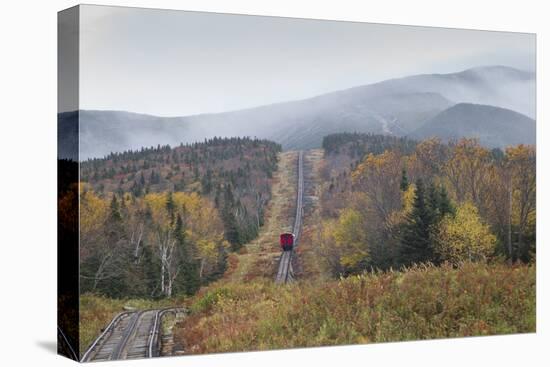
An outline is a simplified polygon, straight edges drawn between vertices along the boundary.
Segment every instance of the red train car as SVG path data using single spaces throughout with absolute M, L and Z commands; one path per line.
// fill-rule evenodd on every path
M 280 245 L 284 252 L 285 251 L 289 251 L 293 249 L 294 241 L 294 234 L 292 233 L 282 233 L 280 236 Z

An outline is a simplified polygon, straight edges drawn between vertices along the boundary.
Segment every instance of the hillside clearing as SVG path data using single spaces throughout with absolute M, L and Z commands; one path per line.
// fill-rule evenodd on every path
M 224 278 L 220 282 L 232 282 L 236 283 L 261 278 L 271 279 L 274 275 L 277 260 L 280 254 L 280 249 L 278 245 L 278 238 L 280 233 L 286 230 L 290 230 L 294 217 L 293 211 L 295 203 L 296 189 L 297 152 L 285 152 L 279 154 L 278 168 L 274 176 L 274 182 L 272 190 L 272 196 L 266 214 L 266 222 L 257 238 L 243 247 L 238 253 L 229 254 L 229 266 Z

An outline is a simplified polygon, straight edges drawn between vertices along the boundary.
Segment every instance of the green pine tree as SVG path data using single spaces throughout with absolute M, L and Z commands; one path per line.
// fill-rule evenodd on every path
M 414 263 L 420 263 L 434 260 L 434 254 L 432 244 L 431 231 L 434 220 L 434 216 L 432 211 L 429 207 L 427 200 L 423 182 L 420 178 L 416 183 L 415 195 L 412 212 L 408 215 L 407 220 L 403 227 L 401 242 L 401 262 L 405 265 L 410 265 Z
M 186 239 L 185 230 L 182 218 L 179 213 L 176 218 L 175 231 L 175 236 L 180 264 L 178 275 L 175 282 L 175 292 L 181 292 L 188 295 L 194 294 L 200 288 L 199 265 L 194 256 L 194 250 L 192 244 Z
M 434 221 L 438 220 L 441 216 L 439 207 L 440 205 L 440 201 L 439 190 L 432 181 L 427 188 L 426 199 L 427 207 L 433 217 Z
M 173 194 L 170 190 L 170 192 L 168 192 L 166 203 L 166 210 L 167 210 L 170 217 L 170 224 L 173 225 L 174 225 L 175 217 L 175 203 L 173 198 Z
M 402 174 L 400 184 L 400 190 L 404 192 L 405 190 L 406 192 L 409 187 L 409 184 L 406 170 L 404 167 L 402 170 Z
M 122 221 L 122 216 L 120 212 L 120 206 L 117 199 L 116 195 L 113 195 L 110 205 L 110 209 L 109 218 L 112 221 L 118 222 Z
M 443 216 L 447 214 L 453 214 L 454 216 L 455 210 L 455 209 L 448 195 L 447 191 L 444 186 L 441 186 L 439 192 L 439 211 L 442 217 Z
M 173 213 L 175 209 L 175 205 L 173 197 L 173 194 L 170 190 L 170 192 L 168 192 L 166 203 L 166 208 L 169 213 Z

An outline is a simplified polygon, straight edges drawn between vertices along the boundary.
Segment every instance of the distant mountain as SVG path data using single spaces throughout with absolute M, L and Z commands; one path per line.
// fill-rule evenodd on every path
M 307 100 L 263 106 L 251 109 L 215 114 L 208 114 L 183 117 L 162 117 L 118 111 L 80 110 L 80 147 L 81 159 L 104 156 L 110 153 L 162 144 L 177 145 L 216 137 L 247 136 L 272 140 L 281 144 L 285 150 L 294 149 L 307 149 L 321 146 L 322 138 L 328 134 L 342 132 L 368 132 L 386 134 L 404 135 L 452 104 L 440 95 L 432 93 L 419 93 L 374 96 L 368 99 L 354 99 L 342 100 L 318 97 Z
M 425 74 L 390 80 L 362 87 L 353 88 L 347 91 L 365 94 L 374 93 L 378 94 L 428 92 L 440 94 L 447 99 L 456 103 L 470 103 L 490 105 L 514 110 L 535 119 L 536 109 L 536 77 L 535 73 L 504 66 L 484 66 L 465 70 L 461 72 L 448 74 Z
M 322 137 L 332 133 L 347 132 L 374 133 L 401 136 L 413 133 L 425 123 L 454 104 L 463 102 L 492 105 L 517 111 L 531 117 L 535 116 L 535 74 L 501 66 L 491 66 L 471 69 L 451 74 L 429 74 L 406 77 L 330 93 L 307 99 L 262 106 L 250 109 L 213 114 L 206 114 L 182 117 L 161 117 L 117 111 L 80 111 L 80 145 L 81 159 L 100 157 L 113 152 L 163 144 L 177 144 L 203 140 L 217 136 L 248 136 L 273 140 L 281 144 L 285 150 L 321 147 Z
M 536 124 L 534 120 L 524 115 L 511 110 L 492 106 L 461 103 L 449 108 L 435 116 L 415 132 L 409 135 L 413 138 L 420 139 L 432 137 L 438 137 L 446 141 L 463 137 L 479 138 L 481 144 L 490 147 L 503 147 L 522 143 L 527 144 L 536 144 Z
M 95 157 L 102 157 L 112 152 L 119 152 L 132 149 L 168 144 L 174 146 L 191 140 L 186 139 L 189 135 L 189 128 L 185 118 L 179 117 L 170 118 L 119 111 L 96 111 L 80 110 L 80 150 L 82 158 Z

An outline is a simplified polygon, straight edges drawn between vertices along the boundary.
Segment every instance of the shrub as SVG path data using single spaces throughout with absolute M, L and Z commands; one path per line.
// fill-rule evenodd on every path
M 225 284 L 220 288 L 211 290 L 196 301 L 191 314 L 176 330 L 176 343 L 182 343 L 187 353 L 223 352 L 409 340 L 529 332 L 535 331 L 535 266 L 520 265 L 512 267 L 503 264 L 465 263 L 459 267 L 445 266 L 418 266 L 399 272 L 386 272 L 370 273 L 328 282 L 310 282 L 278 286 L 266 280 L 243 284 Z

